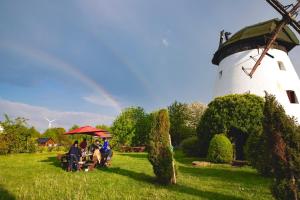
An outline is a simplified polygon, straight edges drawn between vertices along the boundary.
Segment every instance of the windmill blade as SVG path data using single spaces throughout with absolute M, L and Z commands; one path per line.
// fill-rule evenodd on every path
M 293 19 L 290 25 L 300 34 L 300 23 L 298 22 L 294 19 Z
M 55 119 L 49 121 L 51 122 L 51 123 L 57 120 Z
M 275 0 L 266 0 L 270 5 L 282 15 L 285 16 L 283 15 L 288 15 L 288 13 L 284 8 L 284 7 L 279 1 Z

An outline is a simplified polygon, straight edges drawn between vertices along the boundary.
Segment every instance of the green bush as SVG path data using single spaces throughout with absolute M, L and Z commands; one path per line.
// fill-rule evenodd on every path
M 266 94 L 265 100 L 264 113 L 263 127 L 264 133 L 266 139 L 265 152 L 270 155 L 270 161 L 273 173 L 274 179 L 271 190 L 273 195 L 275 199 L 283 200 L 287 199 L 291 200 L 295 200 L 299 199 L 300 195 L 300 128 L 295 119 L 291 118 L 285 114 L 284 108 L 276 101 L 275 96 L 270 95 Z
M 258 173 L 259 173 L 264 176 L 270 176 L 272 173 L 272 169 L 270 161 L 270 154 L 268 154 L 265 150 L 266 144 L 266 140 L 265 135 L 261 133 L 255 133 L 257 134 L 252 133 L 249 137 L 246 143 L 245 149 L 246 157 L 247 159 L 254 168 L 257 169 Z
M 244 143 L 247 139 L 250 134 L 254 133 L 261 132 L 262 128 L 263 110 L 264 102 L 263 98 L 250 94 L 234 94 L 221 97 L 217 97 L 209 104 L 200 121 L 197 128 L 197 133 L 199 138 L 200 144 L 200 148 L 201 156 L 206 156 L 211 138 L 216 134 L 225 133 L 232 138 L 232 142 L 234 142 L 236 146 L 236 150 L 237 159 L 243 159 L 243 152 Z
M 193 137 L 188 138 L 182 141 L 180 145 L 181 148 L 184 154 L 188 156 L 199 156 L 200 152 L 199 151 L 199 141 L 197 136 L 193 136 Z
M 169 116 L 167 110 L 163 110 L 165 109 L 159 111 L 152 114 L 153 118 L 151 131 L 149 137 L 149 149 L 148 158 L 153 167 L 154 174 L 155 174 L 159 183 L 164 184 L 169 184 L 176 183 L 175 170 L 173 158 L 173 150 L 171 144 L 169 132 L 170 126 Z
M 229 139 L 223 134 L 218 134 L 214 136 L 210 142 L 210 143 L 208 151 L 208 160 L 215 163 L 230 163 L 233 159 L 233 148 L 231 143 Z

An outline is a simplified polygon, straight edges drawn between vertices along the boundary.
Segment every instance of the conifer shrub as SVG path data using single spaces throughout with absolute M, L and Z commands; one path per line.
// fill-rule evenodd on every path
M 219 163 L 230 163 L 233 159 L 233 147 L 229 139 L 223 134 L 218 134 L 214 136 L 210 142 L 208 151 L 208 155 L 207 157 L 210 162 Z
M 169 116 L 167 110 L 163 109 L 159 111 L 152 114 L 152 126 L 151 131 L 149 137 L 149 146 L 148 158 L 153 167 L 154 173 L 156 176 L 159 183 L 164 184 L 171 184 L 176 183 L 175 170 L 173 159 L 173 150 L 171 145 L 170 136 L 169 132 L 170 126 Z
M 270 155 L 270 159 L 271 167 L 273 172 L 274 180 L 271 189 L 272 194 L 276 199 L 285 200 L 285 199 L 294 200 L 299 199 L 300 195 L 300 130 L 299 126 L 294 119 L 286 115 L 284 110 L 282 106 L 277 102 L 274 96 L 266 94 L 265 100 L 264 113 L 263 127 L 264 133 L 266 140 L 265 151 Z
M 272 169 L 271 164 L 270 155 L 266 150 L 267 141 L 265 135 L 261 132 L 259 133 L 254 133 L 250 135 L 246 143 L 245 150 L 244 150 L 246 154 L 246 159 L 250 162 L 251 166 L 257 170 L 261 175 L 266 176 L 271 176 L 272 174 Z
M 188 156 L 198 156 L 200 155 L 199 148 L 199 141 L 197 136 L 193 136 L 183 140 L 180 145 L 181 148 L 184 154 Z

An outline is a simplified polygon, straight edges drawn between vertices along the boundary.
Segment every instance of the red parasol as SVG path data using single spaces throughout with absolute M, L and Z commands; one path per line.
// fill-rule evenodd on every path
M 98 136 L 102 138 L 110 138 L 111 136 L 111 134 L 107 131 L 102 129 L 98 129 L 90 126 L 85 126 L 78 128 L 68 132 L 64 133 L 65 134 L 70 135 L 79 134 L 83 134 L 95 136 Z

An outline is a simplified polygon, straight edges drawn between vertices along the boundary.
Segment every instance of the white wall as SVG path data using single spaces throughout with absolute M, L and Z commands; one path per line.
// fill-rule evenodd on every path
M 288 115 L 295 116 L 300 122 L 300 104 L 291 104 L 287 95 L 286 90 L 294 90 L 300 103 L 300 80 L 287 54 L 283 51 L 275 49 L 270 50 L 267 52 L 275 57 L 273 58 L 265 56 L 261 64 L 253 75 L 252 79 L 243 72 L 242 67 L 246 68 L 249 73 L 256 62 L 249 56 L 253 56 L 257 60 L 263 49 L 258 50 L 256 49 L 241 52 L 231 55 L 222 60 L 218 67 L 218 72 L 222 71 L 222 75 L 219 79 L 219 74 L 218 74 L 215 82 L 214 97 L 227 95 L 228 94 L 239 94 L 247 92 L 261 96 L 264 96 L 264 90 L 276 96 L 277 100 L 283 105 Z M 283 61 L 286 71 L 280 70 L 277 61 Z

